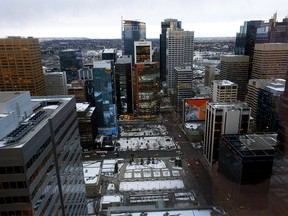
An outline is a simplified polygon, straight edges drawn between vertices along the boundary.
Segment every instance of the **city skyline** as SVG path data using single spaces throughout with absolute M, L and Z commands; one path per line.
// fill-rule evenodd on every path
M 108 0 L 104 2 L 88 0 L 84 2 L 73 0 L 64 0 L 60 1 L 50 0 L 49 3 L 32 0 L 23 1 L 12 0 L 1 2 L 2 11 L 0 14 L 0 37 L 14 36 L 52 37 L 82 37 L 104 39 L 121 38 L 121 17 L 125 20 L 138 20 L 146 23 L 147 38 L 159 38 L 161 31 L 161 21 L 167 18 L 174 18 L 182 21 L 182 27 L 186 30 L 195 32 L 195 37 L 235 37 L 244 21 L 251 20 L 261 20 L 268 21 L 277 10 L 278 22 L 288 15 L 286 9 L 285 1 L 281 0 L 274 0 L 272 7 L 270 2 L 257 0 L 253 2 L 253 6 L 249 0 L 237 1 L 228 1 L 224 0 L 218 1 L 180 1 L 162 0 L 154 1 L 150 0 L 144 1 L 116 1 Z

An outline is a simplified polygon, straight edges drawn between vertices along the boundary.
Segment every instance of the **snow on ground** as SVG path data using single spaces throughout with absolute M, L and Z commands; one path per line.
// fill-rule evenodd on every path
M 166 167 L 165 163 L 161 160 L 156 160 L 155 158 L 155 162 L 154 164 L 150 163 L 151 164 L 144 163 L 143 165 L 134 163 L 131 164 L 127 164 L 126 169 L 127 170 L 142 169 L 152 168 L 156 168 L 160 169 L 162 168 L 166 168 Z
M 177 189 L 181 189 L 185 188 L 182 180 L 163 180 L 159 181 L 155 180 L 157 181 L 142 181 L 130 182 L 132 181 L 126 182 L 124 181 L 120 183 L 119 190 L 122 191 L 147 191 L 166 190 L 173 189 L 173 190 Z
M 163 211 L 145 212 L 145 215 L 148 216 L 161 216 L 165 215 L 182 216 L 211 216 L 213 213 L 214 212 L 210 209 L 196 209 L 194 210 L 181 210 Z M 140 216 L 144 213 L 142 212 L 137 212 L 139 213 L 133 212 L 129 213 L 130 216 Z M 110 215 L 113 216 L 123 216 L 128 214 L 126 213 L 114 213 Z

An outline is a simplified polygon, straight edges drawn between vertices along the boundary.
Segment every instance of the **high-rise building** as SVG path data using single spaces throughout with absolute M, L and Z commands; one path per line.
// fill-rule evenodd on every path
M 250 109 L 245 103 L 239 101 L 237 102 L 215 102 L 217 103 L 212 102 L 207 104 L 206 119 L 204 137 L 203 153 L 210 166 L 218 159 L 220 139 L 222 134 L 230 134 L 247 133 L 249 129 Z
M 238 85 L 228 80 L 214 80 L 212 81 L 211 90 L 211 101 L 214 102 L 233 102 L 237 101 L 237 99 Z
M 120 114 L 132 114 L 134 109 L 133 90 L 132 66 L 132 58 L 125 55 L 121 56 L 123 57 L 117 59 L 117 61 L 115 65 L 115 75 L 116 87 L 117 109 L 117 113 Z
M 134 62 L 135 64 L 138 63 L 152 62 L 152 42 L 150 41 L 135 41 L 134 44 Z
M 135 109 L 139 116 L 155 116 L 159 115 L 160 109 L 160 102 L 159 98 L 160 94 L 160 73 L 159 68 L 160 66 L 158 62 L 149 63 L 141 63 L 135 64 Z
M 0 39 L 0 60 L 1 64 L 0 69 L 0 91 L 30 91 L 31 95 L 45 96 L 45 88 L 44 77 L 42 67 L 40 47 L 38 39 L 30 37 L 26 38 L 16 37 L 9 37 L 4 39 Z
M 67 83 L 70 83 L 75 80 L 78 80 L 78 73 L 77 71 L 83 67 L 82 52 L 81 50 L 77 49 L 68 49 L 59 52 L 60 63 L 60 67 L 61 71 L 65 71 L 66 73 L 67 79 Z
M 178 113 L 182 113 L 183 101 L 183 99 L 187 98 L 191 98 L 195 95 L 193 95 L 192 86 L 193 70 L 191 66 L 184 66 L 180 67 L 176 67 L 174 68 L 175 80 L 175 95 L 176 101 L 175 99 L 176 105 L 176 109 Z
M 166 80 L 168 88 L 168 91 L 173 92 L 174 90 L 175 84 L 174 67 L 178 67 L 184 65 L 188 65 L 192 66 L 193 65 L 193 61 L 194 39 L 194 31 L 172 30 L 168 29 L 166 33 L 166 55 L 166 69 L 167 71 Z
M 205 70 L 204 85 L 210 87 L 212 83 L 213 80 L 217 80 L 220 79 L 220 72 L 218 68 L 216 66 L 218 65 L 207 65 L 206 67 L 205 65 Z
M 98 131 L 99 134 L 104 135 L 118 135 L 117 114 L 116 106 L 115 77 L 114 66 L 113 61 L 109 60 L 103 60 L 101 61 L 97 61 L 93 62 L 93 68 L 94 90 L 94 94 L 95 100 Z
M 117 50 L 115 49 L 104 49 L 102 52 L 102 60 L 113 60 L 113 62 L 114 64 L 117 60 Z
M 248 79 L 252 78 L 251 77 L 252 69 L 252 65 L 254 53 L 254 49 L 256 38 L 257 33 L 257 29 L 260 25 L 264 23 L 264 21 L 258 20 L 253 20 L 251 21 L 245 21 L 243 26 L 240 26 L 240 32 L 236 34 L 235 53 L 237 55 L 245 55 L 249 56 L 249 62 Z
M 87 97 L 86 93 L 87 93 L 85 85 L 85 81 L 79 80 L 75 80 L 70 84 L 69 85 L 67 89 L 68 91 L 68 95 L 74 95 L 77 103 L 82 103 L 87 101 Z
M 161 22 L 161 26 L 160 43 L 160 78 L 161 82 L 162 82 L 166 81 L 166 75 L 167 73 L 166 68 L 167 44 L 167 34 L 166 34 L 168 29 L 173 30 L 178 30 L 182 29 L 181 26 L 181 21 L 179 21 L 176 19 L 165 19 L 164 22 Z
M 248 79 L 249 65 L 249 56 L 241 55 L 224 55 L 222 56 L 221 57 L 221 62 L 220 79 L 224 80 L 228 80 L 238 85 L 237 99 L 241 101 L 244 101 L 246 96 Z
M 122 38 L 124 45 L 124 54 L 133 56 L 134 52 L 134 43 L 135 41 L 146 40 L 146 23 L 144 22 L 129 20 L 121 20 L 122 24 Z
M 68 95 L 67 84 L 66 72 L 52 72 L 48 73 L 44 73 L 45 87 L 46 91 L 46 95 Z
M 261 79 L 280 78 L 284 79 L 287 71 L 288 63 L 287 58 L 288 60 L 288 43 L 265 43 L 263 44 L 255 44 L 254 57 L 253 62 L 252 73 L 251 77 L 254 79 Z
M 282 83 L 271 83 L 271 84 L 265 87 L 261 88 L 260 89 L 258 97 L 258 106 L 256 120 L 256 127 L 258 132 L 278 132 L 279 115 L 278 111 L 281 97 L 284 91 L 285 83 L 281 84 Z
M 30 97 L 29 92 L 0 92 L 1 125 L 10 124 L 9 129 L 4 130 L 0 129 L 0 181 L 1 185 L 0 202 L 0 215 L 71 215 L 87 215 L 87 204 L 84 179 L 82 162 L 81 161 L 82 149 L 80 143 L 78 124 L 75 106 L 75 98 L 72 96 L 48 96 Z
M 283 79 L 250 79 L 248 85 L 247 89 L 247 93 L 245 101 L 251 109 L 251 116 L 256 119 L 258 107 L 258 97 L 260 89 L 261 88 L 265 87 L 273 83 L 285 84 L 285 80 Z
M 257 28 L 256 43 L 288 43 L 288 16 L 285 17 L 282 22 L 278 22 L 277 19 L 277 13 L 275 13 L 271 19 L 267 23 L 263 23 Z

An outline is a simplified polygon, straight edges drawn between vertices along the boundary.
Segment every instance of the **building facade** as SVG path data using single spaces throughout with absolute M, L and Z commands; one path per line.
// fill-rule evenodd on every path
M 184 66 L 182 67 L 176 67 L 174 68 L 175 80 L 175 92 L 176 104 L 176 109 L 178 113 L 182 113 L 183 109 L 183 99 L 187 98 L 191 98 L 193 95 L 192 86 L 193 70 L 191 66 Z
M 182 29 L 181 26 L 181 21 L 179 21 L 176 19 L 165 19 L 161 24 L 160 44 L 160 78 L 161 82 L 165 82 L 166 80 L 166 76 L 167 72 L 166 67 L 166 62 L 167 50 L 166 52 L 167 46 L 167 31 L 168 29 L 173 30 L 178 30 Z
M 228 80 L 214 80 L 212 81 L 211 90 L 211 97 L 210 97 L 212 102 L 233 102 L 237 101 L 238 85 Z
M 78 49 L 66 49 L 68 50 L 63 50 L 59 52 L 60 63 L 60 67 L 61 71 L 65 71 L 66 73 L 67 79 L 67 83 L 70 83 L 75 80 L 78 80 L 78 70 L 82 68 L 83 68 L 83 64 L 82 51 Z
M 288 43 L 265 43 L 263 44 L 255 44 L 254 57 L 253 62 L 252 73 L 251 77 L 254 79 L 263 79 L 280 78 L 285 79 L 286 74 L 288 65 Z
M 152 62 L 152 42 L 150 41 L 135 41 L 134 44 L 134 63 L 139 63 Z
M 258 184 L 271 177 L 273 164 L 274 154 L 275 151 L 273 147 L 277 143 L 276 134 L 232 134 L 229 135 L 224 135 L 221 140 L 219 153 L 219 157 L 218 170 L 225 176 L 229 179 L 239 184 Z
M 160 73 L 159 69 L 160 65 L 156 62 L 152 63 L 143 63 L 135 64 L 135 110 L 139 116 L 158 116 L 160 112 Z
M 116 88 L 117 108 L 117 112 L 119 115 L 124 114 L 132 114 L 134 110 L 133 88 L 132 66 L 132 58 L 124 55 L 120 58 L 118 58 L 116 63 L 115 66 L 115 74 Z
M 113 62 L 114 64 L 117 60 L 117 50 L 115 49 L 104 49 L 102 52 L 102 60 L 113 60 Z
M 134 43 L 135 41 L 146 40 L 146 23 L 144 22 L 129 20 L 122 20 L 122 39 L 124 47 L 124 54 L 133 56 L 134 52 Z
M 26 38 L 16 37 L 9 37 L 4 39 L 0 39 L 0 60 L 1 64 L 0 69 L 0 91 L 30 91 L 31 95 L 36 96 L 45 96 L 45 88 L 44 77 L 42 68 L 41 55 L 39 40 L 31 37 Z
M 204 137 L 204 141 L 203 150 L 204 156 L 210 166 L 216 161 L 218 160 L 219 149 L 220 139 L 223 134 L 230 134 L 247 133 L 249 129 L 250 109 L 245 103 L 241 102 L 215 102 L 217 103 L 212 102 L 207 104 L 206 119 Z
M 180 67 L 178 66 L 188 65 L 192 66 L 193 65 L 193 61 L 194 39 L 194 33 L 193 31 L 189 31 L 177 30 L 168 29 L 166 33 L 166 70 L 167 72 L 166 76 L 166 80 L 168 88 L 168 92 L 169 91 L 174 93 L 175 81 L 174 67 Z
M 237 99 L 244 102 L 247 91 L 248 76 L 249 68 L 249 56 L 241 55 L 222 55 L 221 58 L 221 62 L 220 79 L 224 80 L 228 80 L 233 82 L 238 85 Z
M 114 66 L 113 61 L 109 60 L 104 60 L 100 61 L 93 62 L 93 69 L 94 91 L 95 102 L 96 108 L 96 112 L 98 127 L 98 133 L 102 135 L 118 135 L 117 114 L 116 106 L 115 77 Z
M 45 87 L 46 91 L 46 95 L 68 95 L 67 84 L 66 72 L 52 72 L 48 73 L 44 73 Z
M 9 111 L 18 115 L 16 128 L 9 131 L 5 131 L 1 130 L 2 137 L 0 141 L 0 180 L 1 184 L 0 205 L 0 215 L 25 215 L 29 216 L 56 215 L 87 215 L 87 206 L 82 161 L 81 163 L 82 151 L 80 143 L 78 124 L 75 106 L 75 98 L 71 96 L 41 96 L 31 98 L 29 92 L 1 92 L 1 111 L 8 108 Z M 1 122 L 10 121 L 4 117 Z M 26 106 L 20 106 L 19 101 Z M 20 114 L 24 111 L 24 115 Z
M 260 89 L 258 97 L 258 106 L 256 120 L 256 127 L 258 132 L 277 132 L 278 130 L 279 118 L 279 113 L 278 113 L 280 101 L 281 101 L 281 97 L 284 92 L 285 82 L 284 84 L 278 83 L 271 83 L 269 86 L 261 88 Z

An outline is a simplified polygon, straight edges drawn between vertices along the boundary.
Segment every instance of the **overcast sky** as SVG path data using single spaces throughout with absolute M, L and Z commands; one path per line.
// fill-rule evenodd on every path
M 100 38 L 121 38 L 121 15 L 123 19 L 132 20 L 138 20 L 146 23 L 146 34 L 147 38 L 158 38 L 161 31 L 161 22 L 166 18 L 175 18 L 182 21 L 182 29 L 196 32 L 194 37 L 232 36 L 234 37 L 239 30 L 244 21 L 253 20 L 261 20 L 268 21 L 277 10 L 278 16 L 278 21 L 282 21 L 283 18 L 288 15 L 288 5 L 287 0 L 179 0 L 74 0 L 0 0 L 0 37 L 15 36 L 52 37 L 77 37 Z

